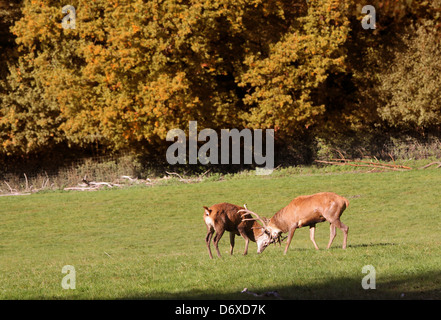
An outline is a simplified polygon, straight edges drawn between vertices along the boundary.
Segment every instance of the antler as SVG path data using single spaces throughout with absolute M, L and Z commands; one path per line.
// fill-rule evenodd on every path
M 262 218 L 257 214 L 249 210 L 248 209 L 245 203 L 244 206 L 245 209 L 243 209 L 239 210 L 238 213 L 242 212 L 246 212 L 240 216 L 242 216 L 242 221 L 254 221 L 258 220 L 262 223 L 264 228 L 267 228 L 267 224 L 263 218 Z M 257 217 L 255 218 L 250 218 L 244 219 L 243 217 L 249 215 L 253 215 Z

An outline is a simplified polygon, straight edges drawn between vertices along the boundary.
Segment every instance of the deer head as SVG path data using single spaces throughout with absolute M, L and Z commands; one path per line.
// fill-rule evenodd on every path
M 247 208 L 246 204 L 244 204 L 244 209 L 238 211 L 238 213 L 242 213 L 242 221 L 259 221 L 263 224 L 258 227 L 253 227 L 253 229 L 261 229 L 261 233 L 257 238 L 256 236 L 256 241 L 258 248 L 257 252 L 260 253 L 264 251 L 266 247 L 272 243 L 274 243 L 276 239 L 280 240 L 277 235 L 274 239 L 271 234 L 271 231 L 268 225 L 270 219 L 264 218 L 266 217 L 262 218 L 257 214 L 251 211 Z M 257 218 L 244 218 L 253 214 Z

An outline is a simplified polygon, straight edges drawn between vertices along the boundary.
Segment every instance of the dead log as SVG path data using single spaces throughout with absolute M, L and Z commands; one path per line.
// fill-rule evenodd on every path
M 345 165 L 357 167 L 365 167 L 378 168 L 391 170 L 396 171 L 403 171 L 396 167 L 384 166 L 372 163 L 373 164 L 357 164 L 346 162 L 327 161 L 319 160 L 314 160 L 315 162 L 328 164 L 335 165 Z
M 401 165 L 391 164 L 376 162 L 367 161 L 359 160 L 340 159 L 331 159 L 331 161 L 336 161 L 353 162 L 364 163 L 366 164 L 377 165 L 394 168 L 400 168 L 410 170 L 413 168 Z
M 441 162 L 433 162 L 431 163 L 430 163 L 424 166 L 419 168 L 420 169 L 425 169 L 436 164 L 437 164 L 437 167 L 435 168 L 440 168 L 441 166 Z

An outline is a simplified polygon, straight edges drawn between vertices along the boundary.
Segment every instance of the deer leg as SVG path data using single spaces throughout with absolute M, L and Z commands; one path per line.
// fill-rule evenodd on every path
M 319 249 L 315 241 L 315 224 L 310 226 L 310 239 L 313 243 L 316 250 L 320 250 Z
M 331 223 L 330 226 L 330 237 L 329 242 L 327 246 L 327 250 L 328 249 L 330 248 L 333 241 L 336 235 L 336 227 L 334 223 Z
M 208 228 L 208 230 L 205 240 L 208 250 L 210 258 L 213 259 L 212 253 L 211 251 L 210 244 L 214 231 L 213 229 Z
M 216 230 L 216 235 L 214 237 L 214 242 L 215 248 L 217 252 L 218 257 L 221 257 L 220 250 L 219 252 L 218 244 L 225 230 L 218 230 L 217 232 Z
M 336 227 L 337 227 L 342 231 L 344 235 L 342 248 L 345 249 L 346 249 L 347 243 L 348 231 L 349 227 L 344 224 L 339 220 L 336 220 L 334 223 Z
M 284 252 L 285 256 L 286 255 L 288 248 L 294 235 L 294 233 L 297 227 L 297 224 L 296 224 L 290 229 L 289 230 L 288 237 L 286 246 Z
M 235 242 L 235 234 L 232 232 L 230 232 L 230 255 L 233 255 L 233 251 Z
M 239 228 L 239 230 L 238 230 L 241 236 L 244 238 L 245 242 L 245 249 L 243 255 L 247 255 L 248 248 L 249 244 L 249 239 L 244 230 L 242 229 L 244 228 Z
M 245 238 L 245 249 L 243 255 L 247 255 L 248 248 L 249 242 L 249 238 Z

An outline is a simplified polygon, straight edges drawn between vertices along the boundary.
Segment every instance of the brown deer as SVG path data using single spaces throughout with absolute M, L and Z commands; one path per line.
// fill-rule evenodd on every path
M 213 234 L 216 233 L 214 237 L 214 243 L 218 256 L 221 257 L 218 246 L 218 244 L 224 232 L 229 230 L 230 234 L 230 254 L 233 254 L 235 239 L 235 235 L 241 235 L 245 240 L 245 249 L 243 255 L 247 254 L 249 242 L 250 240 L 256 242 L 258 247 L 257 253 L 261 253 L 271 241 L 270 233 L 267 232 L 258 222 L 249 220 L 243 221 L 242 214 L 238 212 L 245 208 L 229 203 L 220 203 L 212 206 L 209 208 L 203 205 L 204 211 L 204 220 L 207 227 L 207 234 L 205 239 L 210 258 L 213 258 L 211 251 L 210 245 Z
M 263 228 L 270 233 L 272 239 L 268 244 L 279 239 L 282 233 L 288 233 L 287 243 L 284 252 L 286 254 L 296 229 L 301 227 L 310 226 L 310 238 L 317 250 L 319 249 L 315 241 L 315 224 L 326 221 L 330 222 L 330 239 L 327 248 L 329 249 L 336 235 L 336 227 L 343 231 L 344 236 L 342 249 L 345 249 L 347 244 L 348 226 L 344 225 L 340 220 L 342 213 L 349 205 L 349 201 L 345 198 L 334 193 L 328 192 L 324 192 L 311 195 L 300 196 L 294 199 L 285 207 L 280 210 L 269 220 L 266 218 L 262 218 L 257 214 L 247 209 L 242 209 L 238 212 L 243 213 L 243 217 L 252 213 L 256 218 L 243 218 L 244 221 L 258 220 L 263 224 Z M 267 244 L 262 250 L 266 248 Z

